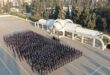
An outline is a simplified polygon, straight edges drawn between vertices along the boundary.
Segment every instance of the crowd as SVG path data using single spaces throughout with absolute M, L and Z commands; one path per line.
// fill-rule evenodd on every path
M 4 41 L 6 44 L 10 49 L 11 50 L 13 50 L 14 54 L 18 56 L 20 60 L 23 60 L 27 62 L 31 67 L 34 72 L 36 72 L 36 71 L 42 75 L 46 75 L 61 67 L 70 62 L 71 62 L 76 59 L 80 57 L 81 55 L 82 57 L 82 52 L 74 48 L 72 48 L 66 45 L 61 44 L 58 42 L 54 40 L 52 40 L 56 38 L 50 39 L 49 39 L 43 36 L 32 31 L 26 31 L 24 32 L 16 33 L 12 35 L 4 36 Z

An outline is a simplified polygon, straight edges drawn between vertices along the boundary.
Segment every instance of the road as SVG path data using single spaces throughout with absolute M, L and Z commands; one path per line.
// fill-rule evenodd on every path
M 79 42 L 75 40 L 71 41 L 73 40 L 66 38 L 62 38 L 61 41 L 61 43 L 66 44 L 77 49 L 82 51 L 83 52 L 83 56 L 76 60 L 64 66 L 50 74 L 51 75 L 110 75 L 110 51 L 108 50 L 103 51 L 99 49 L 95 48 L 92 47 L 88 45 L 82 44 Z M 0 75 L 38 75 L 37 73 L 33 73 L 29 65 L 26 64 L 25 61 L 19 61 L 17 57 L 14 57 L 12 52 L 6 47 L 3 41 L 3 36 L 8 34 L 18 32 L 16 31 L 32 30 L 46 37 L 50 38 L 51 36 L 47 33 L 46 32 L 46 31 L 36 28 L 33 27 L 35 26 L 33 26 L 28 22 L 21 19 L 10 16 L 8 17 L 0 17 Z

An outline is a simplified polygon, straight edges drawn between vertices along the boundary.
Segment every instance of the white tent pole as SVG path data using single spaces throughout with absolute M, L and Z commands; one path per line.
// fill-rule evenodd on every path
M 47 25 L 47 31 L 49 27 Z
M 42 25 L 42 31 L 43 29 L 43 23 Z
M 82 35 L 81 38 L 81 43 L 84 43 L 84 35 Z
M 95 43 L 96 39 L 94 38 L 93 37 L 93 42 L 92 46 L 95 47 Z
M 63 30 L 63 37 L 65 37 L 65 30 Z
M 76 39 L 75 38 L 74 33 L 72 33 L 72 40 Z
M 34 26 L 36 27 L 37 22 L 34 22 Z
M 38 26 L 38 28 L 40 28 L 39 23 L 37 24 Z
M 51 30 L 54 32 L 51 33 L 55 34 L 55 29 Z

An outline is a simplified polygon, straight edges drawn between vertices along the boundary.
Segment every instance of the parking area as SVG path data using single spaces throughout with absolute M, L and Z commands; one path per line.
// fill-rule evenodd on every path
M 49 75 L 110 75 L 110 51 L 108 50 L 103 51 L 99 49 L 91 47 L 91 46 L 86 45 L 82 44 L 79 42 L 75 40 L 71 41 L 73 40 L 66 38 L 61 38 L 61 43 L 66 44 L 77 49 L 82 51 L 83 52 L 83 56 L 76 60 L 66 65 L 65 66 L 58 69 Z M 10 51 L 5 45 L 3 41 L 3 36 L 7 34 L 13 33 L 17 31 L 28 30 L 32 30 L 49 38 L 51 37 L 50 35 L 43 30 L 42 30 L 35 28 L 29 23 L 23 20 L 13 17 L 9 16 L 11 17 L 0 17 L 0 75 L 38 75 L 38 74 L 34 72 L 34 74 L 31 69 L 24 61 L 20 61 L 15 57 L 14 57 L 12 52 L 10 52 Z

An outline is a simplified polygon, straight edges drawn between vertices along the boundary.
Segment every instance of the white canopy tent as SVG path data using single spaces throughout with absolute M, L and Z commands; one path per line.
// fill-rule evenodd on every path
M 69 30 L 67 31 L 71 30 L 69 28 L 74 28 L 73 24 L 72 26 L 73 22 L 69 19 L 64 19 L 66 20 L 58 19 L 57 19 L 54 24 L 54 30 L 57 31 L 62 31 L 63 32 L 63 36 L 65 36 L 65 30 Z M 72 27 L 70 27 L 70 26 L 71 26 Z
M 55 20 L 53 19 L 44 20 L 46 19 L 41 19 L 38 21 L 38 25 L 47 26 L 49 30 L 50 29 L 54 32 L 52 33 L 56 32 L 54 31 L 63 32 L 63 35 L 61 36 L 65 37 L 65 32 L 69 32 L 72 33 L 72 39 L 75 38 L 74 35 L 75 34 L 81 35 L 81 42 L 82 44 L 86 36 L 87 37 L 91 37 L 93 40 L 93 45 L 91 46 L 95 47 L 95 45 L 96 41 L 94 40 L 99 40 L 102 46 L 102 50 L 103 49 L 105 48 L 105 44 L 103 40 L 104 36 L 105 37 L 110 41 L 110 37 L 109 36 L 98 31 L 92 30 L 85 28 L 84 29 L 81 25 L 73 23 L 73 21 L 69 19 L 64 19 L 66 20 L 60 19 Z
M 74 23 L 69 19 L 61 20 L 63 19 L 57 19 L 54 24 L 55 30 L 61 30 L 61 31 L 66 27 L 64 26 L 69 27 L 65 25 L 69 25 Z
M 57 19 L 54 23 L 54 29 L 57 31 L 62 31 L 62 30 L 64 26 L 64 20 L 60 19 Z

